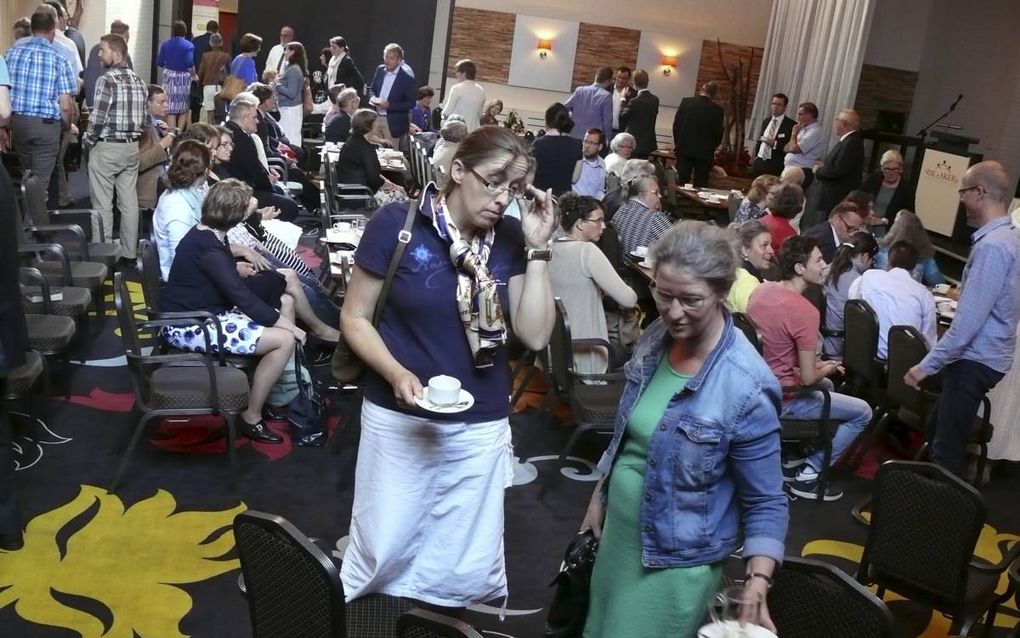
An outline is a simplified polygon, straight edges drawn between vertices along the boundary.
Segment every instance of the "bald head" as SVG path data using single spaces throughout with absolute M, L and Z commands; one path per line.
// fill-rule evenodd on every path
M 1012 200 L 1012 183 L 1009 175 L 1004 165 L 997 161 L 989 160 L 981 162 L 970 167 L 965 174 L 963 180 L 963 188 L 972 188 L 976 190 L 979 188 L 983 197 L 1004 206 Z

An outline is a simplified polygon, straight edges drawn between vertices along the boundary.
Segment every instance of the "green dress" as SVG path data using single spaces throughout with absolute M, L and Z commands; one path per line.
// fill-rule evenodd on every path
M 663 356 L 655 373 L 636 403 L 629 420 L 624 444 L 610 475 L 606 518 L 593 572 L 590 606 L 583 634 L 584 638 L 693 638 L 706 615 L 708 601 L 718 587 L 722 572 L 721 563 L 687 568 L 647 568 L 642 565 L 639 521 L 649 440 L 672 397 L 683 389 L 692 376 L 676 374 L 668 362 L 668 350 Z

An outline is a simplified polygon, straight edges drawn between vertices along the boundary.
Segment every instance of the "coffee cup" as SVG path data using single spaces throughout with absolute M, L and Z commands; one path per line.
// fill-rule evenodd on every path
M 352 230 L 352 225 L 350 222 L 342 221 L 338 221 L 333 224 L 333 229 L 338 232 L 348 232 Z
M 946 295 L 952 287 L 948 284 L 942 283 L 944 284 L 938 284 L 933 287 L 935 294 Z
M 647 256 L 648 250 L 648 246 L 637 246 L 634 251 L 634 254 L 638 256 L 643 258 Z
M 449 406 L 455 404 L 459 400 L 461 388 L 461 384 L 459 380 L 453 377 L 446 375 L 438 375 L 429 379 L 428 384 L 428 400 L 433 404 L 439 406 Z

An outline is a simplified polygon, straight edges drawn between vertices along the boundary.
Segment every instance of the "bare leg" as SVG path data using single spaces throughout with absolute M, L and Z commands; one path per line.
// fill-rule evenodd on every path
M 257 344 L 255 353 L 262 356 L 254 372 L 249 397 L 248 407 L 240 415 L 244 422 L 250 424 L 258 423 L 262 417 L 262 410 L 271 389 L 294 354 L 295 340 L 293 334 L 287 329 L 270 327 L 265 329 Z
M 339 331 L 327 325 L 317 317 L 312 309 L 296 272 L 291 269 L 281 269 L 277 271 L 285 276 L 286 282 L 286 295 L 293 299 L 294 313 L 309 329 L 314 336 L 327 341 L 336 341 L 339 337 Z

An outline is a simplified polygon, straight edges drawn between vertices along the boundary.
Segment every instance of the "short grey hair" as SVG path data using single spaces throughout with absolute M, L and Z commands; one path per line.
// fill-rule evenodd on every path
M 440 130 L 440 137 L 447 142 L 458 143 L 462 141 L 467 135 L 469 131 L 465 122 L 458 119 L 450 119 L 445 122 Z
M 228 119 L 234 121 L 245 111 L 257 109 L 257 100 L 253 103 L 246 99 L 238 99 L 246 93 L 239 93 L 231 103 L 228 115 Z M 251 99 L 255 99 L 253 95 Z
M 739 260 L 731 232 L 715 225 L 700 221 L 689 220 L 678 222 L 666 231 L 650 249 L 647 257 L 653 267 L 653 273 L 657 273 L 659 266 L 667 264 L 688 275 L 704 280 L 720 297 L 727 295 L 736 277 L 736 270 Z
M 337 107 L 343 108 L 352 101 L 361 100 L 355 88 L 346 88 L 340 92 L 336 99 Z
M 351 124 L 351 132 L 354 134 L 364 136 L 371 132 L 378 115 L 375 110 L 366 108 L 360 108 L 353 114 Z
M 404 50 L 399 44 L 395 43 L 389 43 L 384 48 L 384 55 L 391 51 L 396 51 L 400 59 L 403 60 L 404 56 Z
M 651 162 L 641 159 L 628 159 L 621 173 L 621 183 L 629 183 L 644 177 L 655 177 L 655 167 Z
M 904 164 L 904 160 L 903 157 L 899 151 L 894 149 L 889 149 L 882 154 L 880 161 L 880 166 L 884 166 L 892 161 L 901 165 L 901 168 Z
M 251 91 L 242 91 L 235 96 L 230 104 L 231 111 L 236 106 L 242 104 L 246 104 L 256 108 L 260 102 L 258 98 Z
M 610 149 L 615 153 L 622 144 L 629 141 L 632 147 L 636 147 L 636 141 L 633 135 L 625 132 L 621 132 L 614 136 L 610 143 Z

